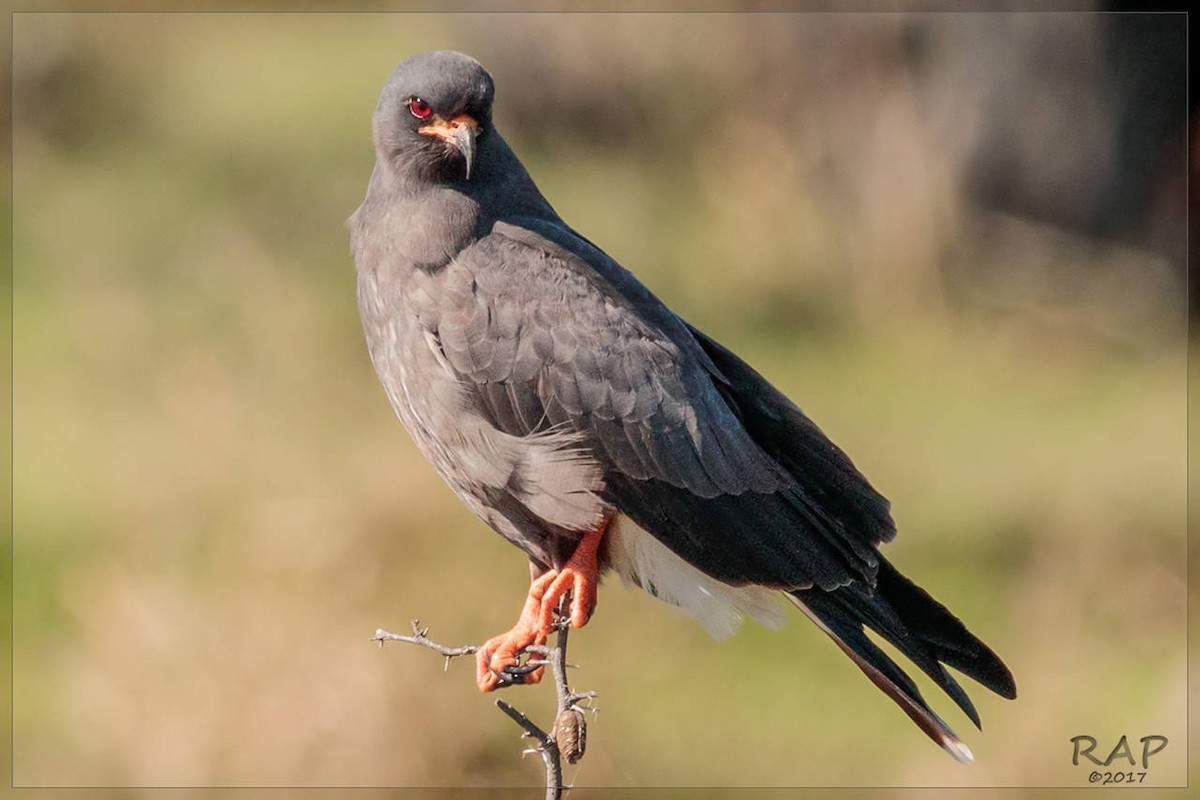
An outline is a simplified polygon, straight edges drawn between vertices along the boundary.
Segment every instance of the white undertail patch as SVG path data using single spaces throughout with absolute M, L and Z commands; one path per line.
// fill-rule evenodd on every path
M 769 628 L 778 629 L 784 623 L 784 611 L 778 591 L 759 586 L 729 586 L 705 574 L 685 561 L 623 514 L 616 514 L 605 535 L 610 566 L 626 583 L 638 586 L 667 603 L 680 608 L 694 618 L 717 640 L 726 638 L 736 630 L 745 617 L 751 617 Z

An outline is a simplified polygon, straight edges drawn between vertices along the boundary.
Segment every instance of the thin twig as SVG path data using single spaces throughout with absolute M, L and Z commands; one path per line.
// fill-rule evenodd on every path
M 436 651 L 445 657 L 445 663 L 444 668 L 448 669 L 449 662 L 453 658 L 474 654 L 479 648 L 474 645 L 468 645 L 456 648 L 452 648 L 441 645 L 429 639 L 427 635 L 429 627 L 422 628 L 417 618 L 411 621 L 413 636 L 398 635 L 378 628 L 371 640 L 378 642 L 381 649 L 385 641 L 398 641 L 423 646 Z
M 546 769 L 546 800 L 560 800 L 563 791 L 561 757 L 559 748 L 555 740 L 521 712 L 502 699 L 496 699 L 496 705 L 525 731 L 525 735 L 535 740 L 538 744 L 533 750 L 541 755 Z
M 498 698 L 495 702 L 499 708 L 525 730 L 527 736 L 536 740 L 541 748 L 552 748 L 554 744 L 550 736 L 532 721 L 522 712 L 518 710 L 510 704 Z
M 573 666 L 566 662 L 569 621 L 565 618 L 571 598 L 569 592 L 560 604 L 554 646 L 530 645 L 524 652 L 541 658 L 526 661 L 524 666 L 546 666 L 553 676 L 558 706 L 554 725 L 548 733 L 507 702 L 497 699 L 496 706 L 522 728 L 524 735 L 536 741 L 536 746 L 527 752 L 537 752 L 542 756 L 546 771 L 546 800 L 560 800 L 565 789 L 563 785 L 562 760 L 564 755 L 572 765 L 582 757 L 586 744 L 586 724 L 582 702 L 597 697 L 595 692 L 572 692 L 567 684 L 566 670 Z M 384 641 L 397 641 L 429 648 L 444 656 L 447 667 L 452 658 L 474 654 L 479 648 L 473 645 L 454 648 L 439 644 L 428 638 L 428 628 L 422 628 L 417 620 L 412 620 L 412 636 L 395 634 L 378 629 L 372 639 L 382 646 Z

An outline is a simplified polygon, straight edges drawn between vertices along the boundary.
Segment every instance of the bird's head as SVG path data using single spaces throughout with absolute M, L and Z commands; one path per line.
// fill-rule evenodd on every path
M 397 66 L 384 86 L 374 116 L 374 138 L 378 156 L 404 179 L 432 182 L 469 181 L 475 172 L 478 148 L 490 130 L 494 84 L 490 75 L 474 58 L 452 51 L 436 51 L 411 57 Z

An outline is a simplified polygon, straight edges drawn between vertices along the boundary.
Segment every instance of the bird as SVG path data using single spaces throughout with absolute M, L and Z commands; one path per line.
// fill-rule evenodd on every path
M 363 201 L 349 220 L 359 309 L 371 361 L 395 412 L 424 456 L 472 513 L 528 556 L 532 581 L 515 625 L 478 648 L 475 679 L 481 691 L 540 680 L 543 667 L 521 666 L 525 647 L 544 644 L 557 624 L 586 625 L 596 607 L 600 575 L 610 573 L 693 616 L 719 638 L 748 616 L 778 627 L 789 602 L 819 627 L 927 736 L 963 763 L 973 759 L 970 749 L 932 709 L 908 674 L 866 634 L 868 629 L 889 643 L 933 680 L 978 728 L 979 714 L 947 665 L 1005 698 L 1016 698 L 1015 681 L 1005 663 L 952 613 L 893 566 L 878 549 L 897 535 L 889 502 L 800 408 L 737 355 L 684 320 L 614 259 L 560 218 L 493 123 L 494 78 L 475 58 L 445 50 L 416 54 L 397 65 L 383 87 L 371 120 L 375 160 Z

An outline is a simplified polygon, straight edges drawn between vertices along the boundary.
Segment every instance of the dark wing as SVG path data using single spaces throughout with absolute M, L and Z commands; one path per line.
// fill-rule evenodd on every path
M 499 223 L 453 262 L 454 277 L 443 284 L 442 315 L 435 323 L 437 341 L 449 365 L 473 391 L 479 409 L 502 431 L 522 436 L 556 427 L 576 431 L 605 470 L 604 498 L 696 567 L 725 582 L 830 589 L 860 578 L 872 584 L 879 563 L 875 545 L 892 534 L 885 502 L 866 487 L 884 523 L 860 528 L 825 483 L 832 463 L 843 468 L 839 479 L 865 481 L 813 425 L 805 431 L 813 450 L 811 461 L 789 462 L 781 454 L 785 447 L 760 446 L 739 407 L 742 393 L 771 388 L 757 374 L 726 376 L 713 354 L 735 366 L 736 357 L 697 335 L 630 274 L 569 228 L 546 220 L 524 219 Z M 795 473 L 793 467 L 817 468 L 817 475 Z
M 689 324 L 689 330 L 709 358 L 717 377 L 716 386 L 754 440 L 773 459 L 804 484 L 809 494 L 831 517 L 839 520 L 850 530 L 869 532 L 867 538 L 872 544 L 890 541 L 897 535 L 888 500 L 874 489 L 843 451 L 836 445 L 787 397 L 735 354 Z

